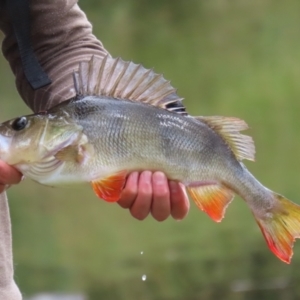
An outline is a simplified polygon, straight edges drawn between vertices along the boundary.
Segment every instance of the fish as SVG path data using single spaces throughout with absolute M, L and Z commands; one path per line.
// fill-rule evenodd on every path
M 182 183 L 198 208 L 206 213 L 212 220 L 219 222 L 223 219 L 226 209 L 236 195 L 240 196 L 249 207 L 271 251 L 283 262 L 290 263 L 295 239 L 300 237 L 300 206 L 265 187 L 251 174 L 242 162 L 244 159 L 255 161 L 255 149 L 253 139 L 249 136 L 239 133 L 249 128 L 246 122 L 238 118 L 218 116 L 191 116 L 186 110 L 175 88 L 161 75 L 141 65 L 108 56 L 102 59 L 94 56 L 90 60 L 80 62 L 78 69 L 73 74 L 76 96 L 57 105 L 46 111 L 18 117 L 0 124 L 0 159 L 22 172 L 25 176 L 44 185 L 55 186 L 84 183 L 89 183 L 97 196 L 105 201 L 114 202 L 119 200 L 128 174 L 133 171 L 151 170 L 164 172 L 168 179 Z

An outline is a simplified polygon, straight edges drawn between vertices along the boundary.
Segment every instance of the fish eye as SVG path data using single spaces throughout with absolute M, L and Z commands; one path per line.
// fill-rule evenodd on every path
M 25 128 L 28 122 L 27 118 L 24 116 L 20 117 L 16 119 L 15 119 L 11 125 L 12 129 L 16 131 L 19 131 Z

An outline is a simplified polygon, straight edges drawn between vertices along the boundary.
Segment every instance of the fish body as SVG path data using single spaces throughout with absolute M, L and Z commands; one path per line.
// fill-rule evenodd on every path
M 216 179 L 223 175 L 210 166 L 214 164 L 219 165 L 219 170 L 225 170 L 229 160 L 238 167 L 240 167 L 226 143 L 212 130 L 205 124 L 193 118 L 179 115 L 146 104 L 99 97 L 87 97 L 64 104 L 63 109 L 68 112 L 69 117 L 68 125 L 73 121 L 87 139 L 89 144 L 93 146 L 94 151 L 92 157 L 82 164 L 75 164 L 71 161 L 66 161 L 61 171 L 63 176 L 70 174 L 80 181 L 91 181 L 122 170 L 132 171 L 137 170 L 160 170 L 166 173 L 170 179 L 182 181 L 187 184 L 200 180 Z M 60 183 L 61 179 L 53 178 L 51 184 Z M 58 114 L 61 106 L 58 111 L 50 110 L 50 114 Z M 96 171 L 91 173 L 91 169 Z
M 0 127 L 0 159 L 15 167 L 28 177 L 40 183 L 53 186 L 73 183 L 90 182 L 95 192 L 99 197 L 111 202 L 118 200 L 129 172 L 142 170 L 163 171 L 169 179 L 182 182 L 186 187 L 189 194 L 200 209 L 204 211 L 214 220 L 218 222 L 224 217 L 225 211 L 235 194 L 240 195 L 247 203 L 254 215 L 271 250 L 283 261 L 290 262 L 294 239 L 300 236 L 300 207 L 263 186 L 247 169 L 242 163 L 242 159 L 254 160 L 254 144 L 250 137 L 240 134 L 241 130 L 247 129 L 246 123 L 236 118 L 216 117 L 192 117 L 186 113 L 174 89 L 160 76 L 140 66 L 117 59 L 107 57 L 102 61 L 92 60 L 88 63 L 82 63 L 78 72 L 74 74 L 77 96 L 56 106 L 45 112 L 22 117 L 2 123 Z

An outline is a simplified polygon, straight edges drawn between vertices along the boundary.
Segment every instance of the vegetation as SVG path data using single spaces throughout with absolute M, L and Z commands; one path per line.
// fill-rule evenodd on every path
M 142 222 L 134 220 L 128 212 L 115 205 L 99 201 L 88 187 L 60 189 L 52 189 L 27 181 L 9 190 L 14 239 L 14 251 L 16 280 L 25 295 L 41 291 L 85 291 L 91 300 L 127 300 L 131 299 L 160 300 L 209 300 L 213 299 L 248 300 L 257 299 L 280 300 L 300 299 L 300 242 L 294 247 L 295 254 L 291 265 L 286 265 L 275 258 L 269 251 L 249 210 L 239 197 L 229 207 L 226 217 L 221 224 L 215 224 L 192 204 L 190 214 L 181 223 L 170 219 L 160 224 L 149 218 Z M 94 25 L 94 32 L 102 41 L 112 55 L 137 62 L 163 73 L 178 89 L 179 94 L 186 98 L 185 104 L 192 115 L 216 115 L 233 116 L 245 119 L 252 129 L 247 132 L 256 141 L 257 157 L 256 163 L 246 163 L 250 170 L 268 187 L 300 203 L 299 179 L 300 163 L 298 156 L 300 149 L 299 127 L 300 93 L 300 2 L 296 0 L 278 1 L 177 0 L 134 0 L 122 1 L 87 0 L 79 2 Z M 29 112 L 15 91 L 12 74 L 3 58 L 0 62 L 2 103 L 0 114 L 1 120 Z M 142 275 L 148 278 L 143 282 Z

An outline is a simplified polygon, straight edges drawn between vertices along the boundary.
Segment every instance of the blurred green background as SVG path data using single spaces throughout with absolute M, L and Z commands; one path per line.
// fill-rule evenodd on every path
M 169 220 L 159 223 L 148 217 L 143 223 L 133 219 L 128 212 L 115 205 L 99 201 L 89 188 L 52 189 L 27 181 L 9 190 L 13 233 L 16 280 L 25 295 L 30 295 L 41 291 L 84 292 L 90 300 L 106 299 L 111 300 L 141 299 L 145 300 L 246 299 L 290 300 L 300 298 L 300 243 L 296 244 L 292 264 L 288 266 L 276 259 L 268 249 L 260 232 L 248 208 L 240 198 L 236 198 L 227 211 L 226 217 L 221 224 L 214 223 L 192 203 L 189 215 L 182 221 Z M 300 163 L 298 156 L 300 149 L 299 127 L 300 98 L 300 0 L 274 1 L 262 0 L 126 0 L 81 0 L 80 4 L 94 25 L 94 32 L 113 56 L 120 56 L 124 59 L 134 61 L 163 74 L 178 90 L 179 95 L 186 98 L 185 103 L 189 112 L 195 115 L 216 115 L 233 116 L 245 119 L 251 128 L 248 132 L 255 140 L 257 152 L 256 163 L 246 163 L 248 168 L 268 187 L 300 203 L 299 177 Z M 1 101 L 0 119 L 4 120 L 28 112 L 15 90 L 13 77 L 6 63 L 2 57 L 0 72 Z M 146 281 L 141 280 L 143 275 L 147 276 Z

